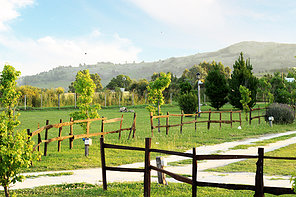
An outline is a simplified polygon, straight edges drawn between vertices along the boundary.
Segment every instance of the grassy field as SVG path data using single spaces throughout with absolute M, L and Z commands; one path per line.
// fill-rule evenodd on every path
M 114 183 L 108 184 L 108 190 L 103 192 L 102 186 L 87 184 L 79 183 L 77 184 L 68 184 L 38 187 L 33 189 L 23 189 L 14 191 L 16 196 L 29 197 L 34 197 L 41 196 L 45 197 L 50 196 L 59 196 L 63 197 L 70 196 L 90 196 L 123 197 L 138 197 L 143 196 L 143 183 Z M 151 196 L 160 197 L 164 197 L 168 196 L 173 197 L 182 197 L 191 196 L 191 187 L 189 184 L 171 183 L 166 186 L 159 185 L 155 183 L 151 183 Z M 247 197 L 255 195 L 253 191 L 244 191 L 240 190 L 238 191 L 215 188 L 197 187 L 197 196 L 204 197 L 208 196 L 215 197 Z M 275 195 L 265 194 L 266 197 L 271 197 Z M 0 196 L 4 196 L 3 191 L 0 191 Z M 293 195 L 280 195 L 284 197 L 287 196 L 295 196 Z
M 264 162 L 264 174 L 267 175 L 284 175 L 291 176 L 291 175 L 296 173 L 295 169 L 296 165 L 296 161 L 286 160 L 277 160 L 265 159 Z M 207 170 L 209 171 L 222 172 L 256 172 L 256 161 L 258 160 L 249 159 L 247 160 L 246 160 L 230 164 L 222 167 L 211 169 Z M 265 154 L 266 156 L 285 157 L 295 157 L 296 155 L 296 144 L 294 144 L 269 152 Z
M 184 125 L 182 134 L 180 134 L 179 127 L 170 128 L 169 136 L 165 134 L 164 127 L 159 134 L 155 128 L 152 143 L 152 147 L 162 149 L 179 151 L 183 151 L 206 144 L 214 144 L 258 136 L 269 133 L 277 133 L 295 129 L 295 123 L 290 125 L 275 125 L 272 128 L 262 120 L 260 126 L 257 121 L 253 121 L 251 126 L 244 119 L 244 115 L 242 115 L 243 122 L 242 129 L 237 129 L 240 123 L 234 123 L 232 128 L 227 124 L 223 124 L 221 129 L 219 129 L 219 124 L 211 124 L 211 129 L 207 131 L 207 123 L 202 123 L 198 124 L 197 132 L 194 131 L 194 124 Z M 90 148 L 90 153 L 89 157 L 84 157 L 84 142 L 80 139 L 74 141 L 74 148 L 70 151 L 68 139 L 62 142 L 62 151 L 57 153 L 57 142 L 53 142 L 48 145 L 48 157 L 42 157 L 41 162 L 34 162 L 34 166 L 25 171 L 38 171 L 63 170 L 98 167 L 100 166 L 99 137 L 93 137 L 93 144 Z M 118 138 L 118 134 L 112 134 L 105 136 L 105 142 L 110 143 L 144 147 L 144 139 L 151 136 L 149 114 L 144 106 L 132 106 L 128 108 L 135 110 L 137 114 L 136 135 L 135 139 L 127 140 L 128 136 L 128 132 L 123 132 L 121 141 Z M 63 110 L 29 111 L 21 111 L 20 121 L 21 120 L 20 129 L 31 129 L 31 131 L 37 130 L 38 124 L 43 127 L 48 119 L 52 125 L 58 123 L 60 118 L 65 122 L 69 120 L 69 114 L 74 111 L 70 109 Z M 112 166 L 129 163 L 143 161 L 144 157 L 144 153 L 136 153 L 132 151 L 112 150 L 106 150 L 107 164 Z M 103 109 L 99 112 L 100 116 L 108 117 L 108 119 L 122 117 L 118 107 Z M 162 108 L 163 113 L 170 112 L 170 114 L 180 114 L 180 109 L 176 105 L 167 105 Z M 123 128 L 132 126 L 133 113 L 124 113 L 124 119 Z M 107 124 L 104 131 L 119 130 L 119 122 L 111 124 Z M 101 121 L 92 123 L 91 128 L 91 132 L 99 132 L 101 127 Z M 58 137 L 58 129 L 49 129 L 49 138 Z M 172 117 L 169 124 L 176 124 L 180 123 L 180 117 Z M 74 134 L 84 133 L 78 124 L 74 128 Z M 68 135 L 69 131 L 69 127 L 63 127 L 62 135 Z M 200 120 L 208 120 L 208 115 L 202 114 Z M 223 114 L 223 119 L 229 120 L 229 114 Z M 186 117 L 183 121 L 189 121 L 194 119 L 194 117 Z M 218 119 L 219 114 L 212 114 L 212 119 Z M 234 114 L 232 119 L 238 119 L 238 114 Z M 210 108 L 205 106 L 201 109 L 205 111 Z M 152 158 L 160 154 L 152 154 Z M 224 110 L 230 109 L 229 104 Z M 162 124 L 165 124 L 165 119 L 162 119 Z M 41 152 L 43 152 L 43 145 L 41 145 Z M 41 136 L 44 140 L 44 131 Z M 157 119 L 153 124 L 157 125 Z M 37 136 L 33 139 L 37 141 Z

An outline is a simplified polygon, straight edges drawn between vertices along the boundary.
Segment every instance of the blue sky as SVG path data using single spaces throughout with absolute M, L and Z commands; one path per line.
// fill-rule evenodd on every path
M 203 52 L 214 51 L 241 41 L 259 41 L 289 43 L 296 43 L 296 1 L 292 0 L 198 0 L 49 0 L 0 0 L 0 69 L 2 70 L 4 64 L 11 64 L 21 71 L 23 75 L 29 75 L 49 70 L 58 66 L 77 66 L 81 63 L 92 64 L 99 62 L 123 63 L 128 62 L 155 61 L 172 57 L 185 56 Z

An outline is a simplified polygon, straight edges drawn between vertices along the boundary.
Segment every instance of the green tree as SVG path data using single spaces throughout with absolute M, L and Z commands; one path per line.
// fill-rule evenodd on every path
M 248 105 L 251 109 L 256 103 L 256 99 L 258 80 L 254 75 L 253 77 L 252 69 L 253 69 L 249 59 L 245 61 L 243 57 L 243 53 L 241 53 L 239 57 L 235 62 L 233 66 L 233 71 L 229 80 L 229 86 L 230 90 L 229 92 L 229 96 L 228 96 L 230 104 L 237 108 L 242 109 L 243 109 L 243 107 L 240 101 L 242 98 L 241 99 L 241 94 L 239 90 L 240 86 L 241 85 L 247 88 L 251 91 L 251 95 L 250 96 L 252 100 L 248 104 Z
M 5 65 L 3 70 L 0 76 L 0 104 L 4 109 L 0 116 L 0 180 L 1 184 L 4 188 L 5 193 L 6 197 L 10 196 L 9 195 L 9 185 L 18 181 L 22 181 L 24 177 L 19 174 L 23 168 L 28 168 L 33 160 L 37 159 L 38 155 L 35 151 L 33 154 L 33 142 L 29 139 L 27 134 L 25 130 L 21 131 L 17 131 L 16 128 L 20 123 L 18 119 L 19 114 L 14 112 L 20 93 L 16 89 L 16 81 L 21 72 L 15 70 L 11 65 Z
M 90 74 L 91 79 L 92 79 L 95 84 L 96 88 L 95 87 L 95 92 L 98 92 L 102 90 L 103 88 L 102 84 L 101 83 L 101 78 L 98 73 L 94 73 L 96 74 Z M 70 84 L 68 92 L 75 93 L 74 82 L 70 82 L 72 83 Z M 86 73 L 86 70 L 82 70 L 82 72 Z M 76 81 L 77 75 L 78 73 L 77 72 L 75 79 Z
M 73 118 L 75 120 L 91 119 L 100 117 L 99 116 L 98 111 L 100 109 L 100 105 L 91 106 L 96 86 L 92 79 L 91 78 L 88 70 L 83 70 L 85 71 L 80 71 L 77 73 L 76 80 L 74 84 L 75 91 L 78 95 L 77 105 L 79 109 L 80 110 L 70 114 Z M 80 125 L 86 130 L 87 129 L 87 125 L 88 124 L 84 123 Z
M 111 90 L 115 90 L 117 88 L 124 88 L 128 90 L 130 85 L 132 84 L 132 81 L 129 76 L 125 75 L 120 75 L 116 76 L 116 78 L 112 78 L 110 82 L 107 84 L 106 88 L 110 89 Z
M 284 75 L 282 75 L 278 72 L 275 72 L 273 77 L 271 78 L 270 82 L 272 86 L 272 91 L 271 89 L 273 96 L 274 94 L 274 102 L 279 103 L 281 103 L 288 104 L 290 100 L 291 95 L 289 91 L 288 90 L 287 83 L 284 79 Z
M 247 88 L 241 85 L 240 84 L 239 90 L 241 94 L 241 98 L 240 103 L 241 103 L 246 114 L 246 121 L 247 119 L 247 112 L 250 111 L 249 103 L 250 103 L 252 99 L 251 100 L 250 94 L 251 96 L 251 91 Z
M 141 79 L 138 81 L 133 81 L 131 85 L 130 86 L 130 90 L 133 91 L 134 91 L 138 94 L 140 95 L 138 96 L 144 96 L 144 94 L 147 89 L 147 87 L 149 83 L 146 79 Z
M 151 105 L 150 105 L 146 108 L 151 112 L 156 112 L 156 109 L 159 115 L 161 112 L 160 106 L 164 104 L 164 99 L 163 92 L 169 85 L 171 81 L 171 75 L 170 73 L 166 74 L 162 72 L 159 75 L 159 77 L 155 79 L 156 80 L 150 82 L 147 88 L 148 94 L 148 100 L 153 104 Z
M 221 71 L 221 66 L 220 66 L 214 62 L 212 64 L 212 68 L 209 72 L 205 80 L 205 93 L 209 99 L 210 101 L 210 105 L 218 110 L 225 104 L 228 102 L 227 97 L 229 90 L 226 77 L 222 70 Z

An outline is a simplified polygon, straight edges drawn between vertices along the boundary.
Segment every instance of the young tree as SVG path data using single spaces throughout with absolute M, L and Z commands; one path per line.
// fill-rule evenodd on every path
M 206 87 L 205 93 L 208 97 L 210 101 L 210 105 L 218 110 L 225 104 L 228 102 L 227 97 L 229 90 L 228 83 L 227 85 L 227 80 L 220 67 L 220 66 L 213 62 L 212 65 L 212 69 L 210 69 L 208 75 L 205 80 L 205 89 Z
M 99 117 L 98 110 L 100 109 L 100 105 L 91 106 L 96 86 L 92 79 L 91 78 L 88 70 L 83 70 L 85 71 L 80 71 L 77 73 L 76 80 L 74 84 L 75 91 L 78 95 L 77 105 L 79 109 L 80 110 L 70 114 L 73 118 L 74 120 L 78 120 L 98 118 Z M 86 130 L 87 129 L 87 125 L 88 124 L 84 123 L 80 125 Z
M 247 88 L 251 91 L 251 99 L 252 99 L 248 105 L 248 106 L 252 108 L 256 103 L 256 99 L 257 89 L 258 80 L 254 75 L 253 77 L 252 69 L 253 69 L 251 64 L 250 63 L 250 59 L 245 61 L 243 57 L 243 53 L 241 53 L 239 59 L 234 63 L 233 68 L 233 72 L 229 81 L 229 86 L 230 88 L 228 97 L 231 104 L 232 105 L 237 108 L 242 109 L 243 109 L 243 107 L 240 101 L 242 98 L 239 90 L 240 86 L 241 85 Z
M 28 168 L 33 160 L 37 159 L 38 155 L 35 151 L 33 154 L 33 142 L 29 139 L 27 134 L 25 130 L 21 131 L 17 131 L 16 128 L 20 123 L 18 119 L 19 114 L 14 112 L 15 107 L 20 94 L 16 89 L 16 81 L 21 72 L 15 70 L 11 65 L 5 65 L 3 70 L 0 76 L 0 104 L 4 109 L 0 116 L 0 180 L 1 184 L 4 188 L 5 193 L 6 197 L 10 196 L 9 195 L 9 185 L 18 181 L 22 181 L 24 177 L 19 174 L 23 168 Z
M 101 77 L 97 74 L 99 73 L 94 73 L 96 74 L 90 74 L 91 79 L 92 79 L 96 86 L 95 92 L 98 92 L 103 89 L 103 87 L 101 83 Z M 72 83 L 70 84 L 68 92 L 75 93 L 74 82 L 70 82 Z M 83 70 L 81 71 L 85 73 L 86 71 L 87 70 Z M 76 76 L 77 78 L 77 73 Z M 75 79 L 76 81 L 76 78 Z
M 239 90 L 241 94 L 241 98 L 242 98 L 240 101 L 240 102 L 242 105 L 246 115 L 246 120 L 248 120 L 247 112 L 250 111 L 249 103 L 250 103 L 252 99 L 251 100 L 250 94 L 251 96 L 251 91 L 247 88 L 241 85 L 240 86 Z
M 148 94 L 148 100 L 153 104 L 151 105 L 150 105 L 146 108 L 151 112 L 156 112 L 156 109 L 159 115 L 161 112 L 160 108 L 164 103 L 164 99 L 163 92 L 169 85 L 171 81 L 171 75 L 170 73 L 166 74 L 162 72 L 161 72 L 158 78 L 157 78 L 153 81 L 150 82 L 147 88 Z
M 131 86 L 132 81 L 129 76 L 125 75 L 120 75 L 116 76 L 116 78 L 112 78 L 110 82 L 107 84 L 106 88 L 110 89 L 111 90 L 115 90 L 117 88 L 122 88 L 129 89 L 130 84 Z

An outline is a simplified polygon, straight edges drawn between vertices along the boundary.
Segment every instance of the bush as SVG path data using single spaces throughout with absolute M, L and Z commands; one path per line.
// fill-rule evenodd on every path
M 181 110 L 183 110 L 185 114 L 191 114 L 196 112 L 198 105 L 198 98 L 196 94 L 190 93 L 188 94 L 184 94 L 179 96 L 178 100 L 178 104 Z
M 268 117 L 273 116 L 274 118 L 274 123 L 277 124 L 289 124 L 293 123 L 293 122 L 295 118 L 293 109 L 289 106 L 285 104 L 281 104 L 275 103 L 271 105 L 270 105 L 266 112 L 265 120 L 268 121 Z

